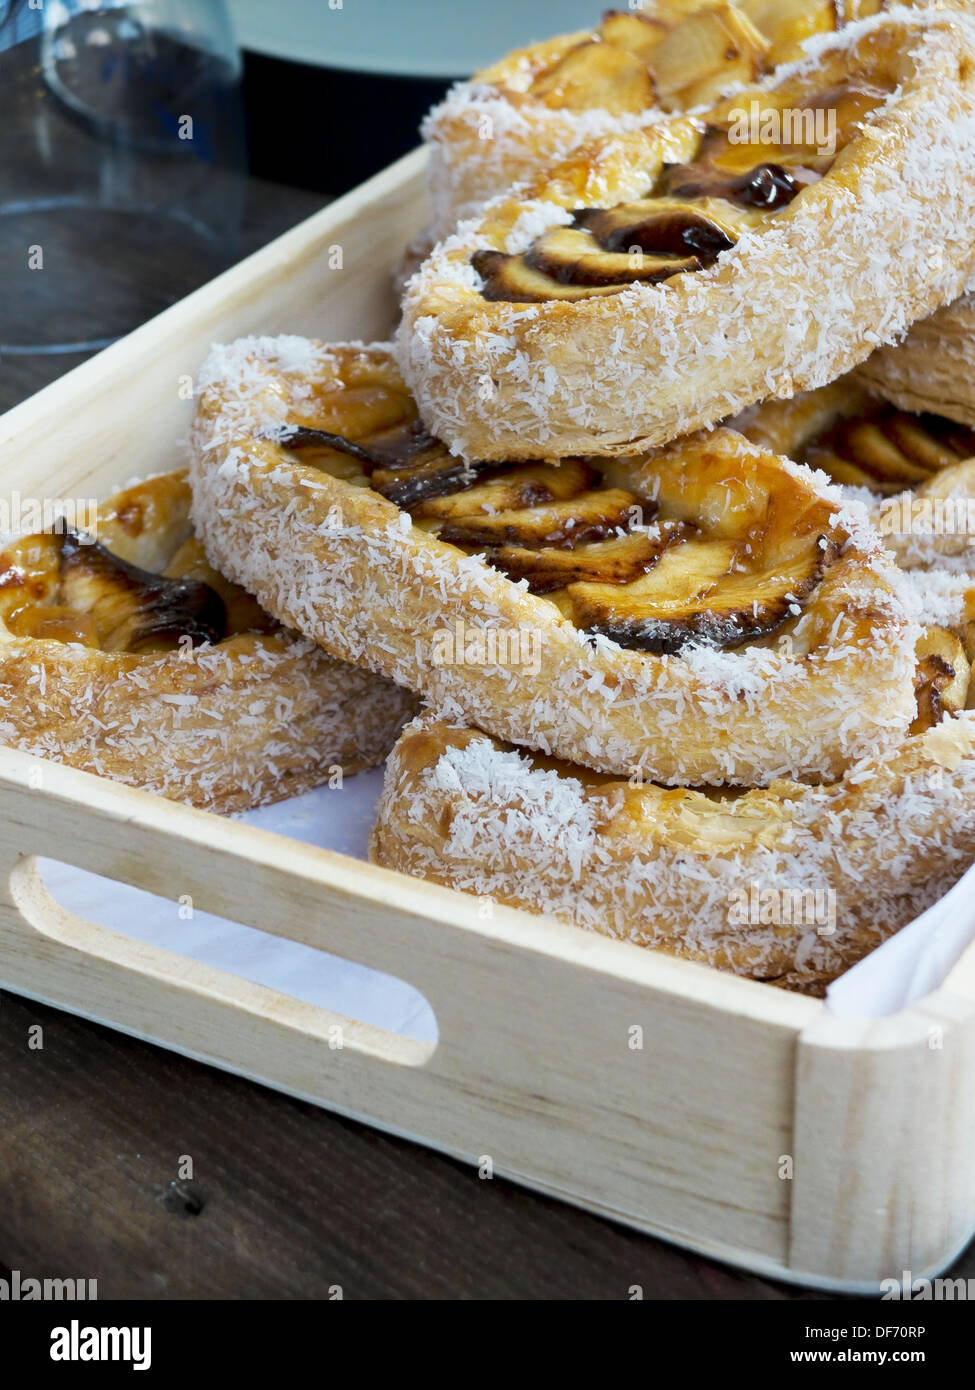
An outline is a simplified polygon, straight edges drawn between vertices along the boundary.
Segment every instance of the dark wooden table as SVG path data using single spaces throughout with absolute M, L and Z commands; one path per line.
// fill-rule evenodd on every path
M 503 1182 L 479 1180 L 472 1170 L 420 1148 L 78 1019 L 5 993 L 0 1001 L 0 1278 L 17 1268 L 23 1276 L 97 1278 L 99 1297 L 318 1299 L 340 1284 L 345 1298 L 626 1299 L 631 1285 L 641 1285 L 645 1299 L 812 1299 L 818 1296 L 727 1269 Z M 249 180 L 244 249 L 254 249 L 321 205 L 315 195 Z M 0 362 L 0 408 L 7 408 L 75 364 L 75 358 L 17 357 Z M 183 1154 L 193 1158 L 194 1181 L 179 1182 L 178 1165 Z M 975 1246 L 953 1273 L 975 1277 Z M 29 1029 L 43 1026 L 43 1050 L 29 1047 Z M 192 268 L 186 268 L 184 292 L 192 288 Z

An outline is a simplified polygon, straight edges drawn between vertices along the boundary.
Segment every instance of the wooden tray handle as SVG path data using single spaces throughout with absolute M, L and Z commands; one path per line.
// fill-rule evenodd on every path
M 9 750 L 0 750 L 0 985 L 409 1137 L 480 1165 L 486 1157 L 497 1171 L 641 1225 L 663 1176 L 648 1182 L 646 1114 L 656 1109 L 657 1052 L 672 1045 L 668 990 L 682 1014 L 699 1015 L 705 1037 L 714 1029 L 702 986 L 715 984 L 704 968 L 652 957 L 638 948 L 500 907 L 482 921 L 477 900 Z M 437 1018 L 439 1041 L 427 1043 L 386 1033 L 84 921 L 56 903 L 39 877 L 38 857 L 56 859 L 171 899 L 189 896 L 196 908 L 341 956 L 408 981 L 424 994 Z M 792 1018 L 796 1002 L 729 978 L 715 985 L 745 1002 L 744 1028 L 753 1008 Z M 629 1046 L 635 1024 L 647 1031 L 646 1054 Z M 685 998 L 692 980 L 702 985 L 701 1007 Z M 716 1100 L 705 1087 L 699 1105 L 709 1114 Z
M 400 1065 L 423 1065 L 436 1049 L 436 1041 L 426 1042 L 375 1027 L 269 987 L 249 981 L 229 970 L 213 967 L 161 947 L 132 938 L 80 917 L 60 904 L 44 883 L 36 856 L 21 860 L 9 877 L 10 900 L 24 923 L 49 942 L 79 959 L 79 1002 L 87 1002 L 91 967 L 96 961 L 112 974 L 123 991 L 133 975 L 229 1006 L 254 1019 L 276 1018 L 283 1027 L 321 1041 L 331 1048 L 348 1048 Z M 105 1008 L 104 1021 L 112 1022 L 110 1006 Z
M 124 997 L 136 978 L 166 985 L 189 998 L 206 998 L 255 1017 L 269 1018 L 333 1047 L 337 1043 L 371 1057 L 408 1066 L 424 1065 L 437 1046 L 367 1025 L 84 920 L 58 903 L 44 884 L 37 863 L 38 856 L 58 860 L 192 907 L 395 975 L 424 991 L 437 985 L 433 976 L 422 982 L 424 953 L 416 935 L 430 924 L 392 907 L 391 876 L 360 862 L 179 805 L 7 749 L 0 749 L 0 788 L 7 820 L 0 835 L 3 923 L 0 932 L 0 981 L 36 995 L 37 966 L 18 968 L 29 957 L 42 956 L 49 971 L 55 961 L 71 976 L 71 992 L 51 990 L 51 1001 L 125 1027 Z M 373 880 L 389 913 L 388 931 L 367 930 L 360 904 L 364 878 Z M 101 980 L 96 1001 L 89 998 L 94 980 Z

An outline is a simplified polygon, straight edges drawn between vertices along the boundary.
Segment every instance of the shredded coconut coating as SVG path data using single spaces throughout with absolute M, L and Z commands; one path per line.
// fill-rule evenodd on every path
M 340 768 L 347 774 L 380 764 L 415 706 L 414 697 L 391 683 L 332 659 L 295 632 L 243 633 L 187 651 L 146 655 L 107 652 L 72 643 L 16 637 L 0 623 L 0 743 L 199 807 L 229 813 L 279 800 L 323 783 Z M 148 536 L 143 543 L 167 549 L 163 537 Z M 143 493 L 172 475 L 144 483 Z
M 762 234 L 748 233 L 706 270 L 588 300 L 523 305 L 485 301 L 469 257 L 480 248 L 516 251 L 579 205 L 610 206 L 642 195 L 663 161 L 684 158 L 696 138 L 690 118 L 661 120 L 640 131 L 588 146 L 523 193 L 498 200 L 442 243 L 408 284 L 397 344 L 400 364 L 430 427 L 465 459 L 555 457 L 576 453 L 626 454 L 713 423 L 761 399 L 823 385 L 962 292 L 971 273 L 975 202 L 970 150 L 975 142 L 975 22 L 963 15 L 894 11 L 809 44 L 810 56 L 736 99 L 783 86 L 796 102 L 855 71 L 865 52 L 888 39 L 895 90 L 817 184 L 802 191 Z
M 554 769 L 429 710 L 408 726 L 390 758 L 370 851 L 376 863 L 607 935 L 756 978 L 820 993 L 825 985 L 940 898 L 975 858 L 975 713 L 967 712 L 906 740 L 894 754 L 856 764 L 836 784 L 813 787 L 785 781 L 727 797 L 608 780 L 564 764 Z M 801 894 L 805 911 L 786 909 Z
M 314 381 L 336 387 L 344 352 L 384 353 L 382 346 L 316 345 L 317 365 L 312 377 L 282 371 L 270 340 L 247 339 L 216 349 L 201 375 L 205 383 L 192 436 L 193 519 L 211 561 L 257 597 L 267 611 L 340 657 L 416 689 L 449 714 L 510 740 L 596 768 L 628 774 L 636 766 L 649 778 L 671 784 L 764 784 L 780 776 L 835 777 L 860 756 L 898 745 L 914 715 L 914 649 L 921 627 L 897 591 L 897 573 L 861 507 L 819 482 L 806 468 L 764 453 L 728 430 L 687 445 L 690 468 L 694 449 L 722 450 L 732 478 L 759 467 L 788 472 L 796 485 L 829 500 L 845 548 L 809 600 L 786 645 L 725 651 L 699 646 L 676 656 L 652 656 L 583 634 L 548 603 L 475 557 L 436 540 L 380 495 L 298 462 L 274 436 L 300 408 Z M 523 664 L 439 664 L 431 659 L 431 641 L 460 622 L 473 632 L 524 631 L 537 635 L 541 654 L 537 671 Z M 652 459 L 644 461 L 646 492 L 652 491 Z
M 975 615 L 975 573 L 942 569 L 914 569 L 904 572 L 903 582 L 913 595 L 923 624 L 964 631 Z

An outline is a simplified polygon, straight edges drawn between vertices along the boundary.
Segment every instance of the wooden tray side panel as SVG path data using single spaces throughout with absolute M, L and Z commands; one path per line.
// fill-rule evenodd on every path
M 789 1266 L 800 1275 L 812 1272 L 841 1284 L 876 1286 L 886 1279 L 900 1280 L 905 1269 L 922 1278 L 940 1271 L 970 1238 L 975 1221 L 975 1014 L 972 999 L 945 987 L 911 1009 L 889 1018 L 859 1021 L 822 1017 L 803 1032 L 798 1049 L 795 1134 L 796 1160 Z
M 742 1001 L 738 1011 L 715 1009 L 710 996 L 710 971 L 678 961 L 651 960 L 658 987 L 648 985 L 647 952 L 500 908 L 492 921 L 479 921 L 476 901 L 59 768 L 0 749 L 0 789 L 6 814 L 0 832 L 0 980 L 5 986 L 125 1029 L 473 1161 L 489 1158 L 497 1172 L 725 1258 L 781 1266 L 786 1254 L 790 1191 L 778 1174 L 779 1154 L 790 1152 L 796 1016 L 811 1018 L 820 1006 L 769 994 L 747 981 L 723 980 Z M 432 1055 L 422 1056 L 380 1031 L 349 1024 L 341 1051 L 329 1046 L 327 1026 L 344 1022 L 311 1007 L 82 922 L 49 901 L 30 862 L 33 855 L 59 857 L 175 899 L 188 894 L 198 907 L 397 974 L 423 991 L 435 1010 L 441 1038 Z M 43 791 L 26 785 L 35 768 L 42 768 Z

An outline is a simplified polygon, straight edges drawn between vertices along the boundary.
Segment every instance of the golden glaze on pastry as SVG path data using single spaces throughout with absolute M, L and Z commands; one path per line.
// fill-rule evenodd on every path
M 861 380 L 904 410 L 936 412 L 964 425 L 975 426 L 975 289 L 913 326 L 901 342 L 879 349 L 859 369 Z
M 766 402 L 726 422 L 757 445 L 826 472 L 838 484 L 863 490 L 856 494 L 868 501 L 874 523 L 901 565 L 909 568 L 956 561 L 968 568 L 975 566 L 975 430 L 940 415 L 900 409 L 873 388 L 862 369 L 816 391 L 796 395 L 791 400 Z
M 302 338 L 248 339 L 214 352 L 203 370 L 191 468 L 195 523 L 211 558 L 273 613 L 341 657 L 392 677 L 504 738 L 616 773 L 638 767 L 659 782 L 760 784 L 782 774 L 835 776 L 861 754 L 898 743 L 912 718 L 915 621 L 897 592 L 898 575 L 858 505 L 843 506 L 804 469 L 757 450 L 739 435 L 723 430 L 641 460 L 566 459 L 554 466 L 463 465 L 426 433 L 386 347 L 320 345 Z
M 440 245 L 407 288 L 397 353 L 426 420 L 454 452 L 471 459 L 629 453 L 715 421 L 762 398 L 822 385 L 960 291 L 968 276 L 975 216 L 975 185 L 968 176 L 968 152 L 975 137 L 975 22 L 954 14 L 868 20 L 816 45 L 813 56 L 758 88 L 745 88 L 695 120 L 677 118 L 586 148 L 524 192 L 492 203 L 483 217 Z M 754 103 L 780 126 L 781 143 L 743 141 L 737 113 Z M 808 142 L 811 133 L 794 115 L 803 111 L 836 116 L 837 153 Z
M 485 202 L 565 159 L 578 145 L 645 124 L 662 115 L 704 105 L 782 64 L 801 58 L 804 40 L 892 7 L 883 0 L 739 0 L 735 5 L 713 0 L 644 0 L 638 8 L 610 10 L 594 29 L 561 36 L 514 52 L 455 87 L 427 117 L 422 131 L 431 148 L 428 176 L 433 211 L 433 240 L 451 233 L 460 219 L 480 212 Z M 970 0 L 943 5 L 922 3 L 911 7 L 971 10 Z
M 326 781 L 337 766 L 349 773 L 380 763 L 414 703 L 408 693 L 362 671 L 328 659 L 309 642 L 281 628 L 246 594 L 211 568 L 189 522 L 190 494 L 184 471 L 134 484 L 98 507 L 97 541 L 67 531 L 9 540 L 0 550 L 0 742 L 208 809 L 232 812 L 290 796 Z
M 941 897 L 975 858 L 975 711 L 940 717 L 883 758 L 859 762 L 834 784 L 815 787 L 776 780 L 766 789 L 721 794 L 620 781 L 514 749 L 476 731 L 427 712 L 407 727 L 389 760 L 370 853 L 378 864 L 621 939 L 765 981 L 815 993 Z

